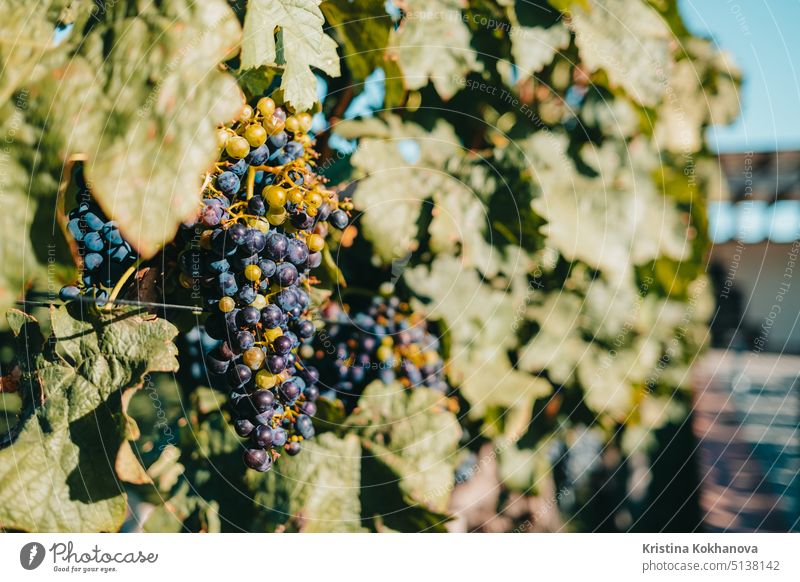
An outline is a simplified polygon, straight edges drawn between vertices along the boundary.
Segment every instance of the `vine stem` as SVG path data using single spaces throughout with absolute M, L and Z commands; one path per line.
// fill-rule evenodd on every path
M 139 266 L 143 263 L 143 259 L 139 258 L 122 276 L 111 291 L 108 302 L 103 308 L 103 310 L 107 311 L 113 308 L 113 304 L 127 280 L 137 271 Z
M 247 185 L 247 199 L 248 201 L 253 198 L 256 171 L 253 167 L 248 168 Z

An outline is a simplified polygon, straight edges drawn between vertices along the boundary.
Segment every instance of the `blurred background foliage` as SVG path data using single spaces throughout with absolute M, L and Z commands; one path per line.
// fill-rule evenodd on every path
M 57 287 L 75 268 L 59 237 L 56 197 L 65 162 L 84 158 L 101 203 L 143 255 L 153 255 L 198 201 L 199 174 L 214 158 L 213 127 L 233 117 L 245 98 L 273 91 L 297 110 L 312 109 L 322 172 L 355 204 L 354 221 L 331 253 L 319 298 L 349 306 L 374 296 L 400 298 L 439 335 L 450 391 L 404 388 L 375 381 L 364 390 L 353 411 L 332 400 L 321 408 L 317 438 L 299 458 L 282 458 L 267 476 L 244 473 L 222 394 L 206 386 L 196 322 L 178 322 L 179 372 L 152 372 L 126 408 L 138 430 L 126 433 L 143 471 L 118 476 L 128 495 L 127 521 L 111 520 L 102 529 L 162 531 L 247 531 L 684 530 L 698 527 L 687 369 L 706 342 L 712 300 L 703 262 L 707 248 L 706 194 L 720 170 L 702 141 L 705 126 L 731 122 L 738 113 L 739 72 L 710 42 L 688 33 L 672 0 L 389 0 L 314 0 L 143 4 L 131 2 L 61 2 L 22 25 L 29 8 L 8 9 L 10 26 L 26 30 L 34 43 L 51 34 L 57 39 L 28 52 L 4 45 L 2 126 L 12 138 L 4 194 L 17 198 L 22 217 L 3 212 L 1 298 L 6 308 L 24 291 Z M 0 429 L 8 430 L 23 403 L 14 393 L 1 394 Z M 0 355 L 4 375 L 13 368 L 12 333 L 6 333 Z M 676 512 L 667 500 L 688 500 Z

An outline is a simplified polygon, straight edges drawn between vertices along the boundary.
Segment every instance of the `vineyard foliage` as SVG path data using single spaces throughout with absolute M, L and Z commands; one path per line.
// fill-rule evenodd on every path
M 688 367 L 705 343 L 713 304 L 705 272 L 707 194 L 719 186 L 719 168 L 702 140 L 706 126 L 731 122 L 738 113 L 739 72 L 709 41 L 689 34 L 673 0 L 393 0 L 179 0 L 168 2 L 64 0 L 41 4 L 1 0 L 5 31 L 0 46 L 3 137 L 0 230 L 0 302 L 9 322 L 3 328 L 0 458 L 0 529 L 34 531 L 277 531 L 444 531 L 451 517 L 449 503 L 463 459 L 490 442 L 504 486 L 531 495 L 550 490 L 557 476 L 553 452 L 591 433 L 599 448 L 613 448 L 625 455 L 648 454 L 658 445 L 655 431 L 688 415 Z M 155 274 L 181 225 L 196 215 L 203 196 L 203 178 L 218 158 L 217 127 L 231 123 L 266 93 L 294 112 L 312 112 L 318 168 L 342 200 L 352 198 L 351 226 L 328 241 L 312 298 L 315 308 L 327 300 L 352 306 L 369 296 L 396 296 L 437 330 L 450 392 L 413 388 L 394 380 L 374 380 L 349 407 L 333 397 L 319 400 L 315 437 L 297 457 L 282 455 L 267 474 L 244 469 L 225 394 L 190 374 L 192 330 L 205 316 L 169 316 L 139 307 L 41 306 L 78 277 L 75 245 L 68 235 L 65 200 L 73 164 L 81 163 L 94 199 Z M 150 289 L 147 300 L 165 301 Z

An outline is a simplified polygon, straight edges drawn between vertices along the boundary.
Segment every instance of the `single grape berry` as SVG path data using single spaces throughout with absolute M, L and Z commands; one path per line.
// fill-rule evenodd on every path
M 273 443 L 273 430 L 267 426 L 261 425 L 256 427 L 252 435 L 253 441 L 254 444 L 259 447 L 266 448 L 270 447 Z
M 238 435 L 243 438 L 248 437 L 252 433 L 255 428 L 255 426 L 250 420 L 246 419 L 237 419 L 234 423 L 235 430 Z
M 271 467 L 272 461 L 271 457 L 268 452 L 263 449 L 252 448 L 246 450 L 244 454 L 244 463 L 250 468 L 261 472 L 265 472 Z
M 344 229 L 347 225 L 349 221 L 347 214 L 341 210 L 336 210 L 330 214 L 329 223 L 333 226 L 338 229 Z

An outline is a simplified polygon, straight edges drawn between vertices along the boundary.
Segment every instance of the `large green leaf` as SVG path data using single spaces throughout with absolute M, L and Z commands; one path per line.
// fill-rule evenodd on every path
M 360 476 L 361 450 L 358 439 L 354 434 L 339 438 L 331 433 L 324 433 L 313 439 L 303 443 L 303 452 L 297 457 L 281 456 L 268 474 L 249 473 L 248 480 L 254 492 L 254 501 L 258 510 L 257 527 L 272 531 L 276 529 L 292 531 L 315 532 L 335 531 L 340 532 L 355 532 L 362 531 L 359 496 L 360 492 Z
M 70 81 L 87 92 L 78 100 L 81 105 L 80 118 L 92 130 L 69 135 L 69 150 L 88 154 L 87 173 L 96 197 L 105 211 L 118 222 L 127 239 L 145 256 L 151 256 L 173 237 L 179 224 L 195 213 L 201 198 L 202 173 L 216 160 L 218 153 L 214 132 L 217 125 L 233 119 L 244 102 L 233 78 L 217 68 L 239 39 L 240 28 L 234 13 L 223 0 L 147 4 L 133 17 L 120 15 L 104 26 L 95 28 L 86 38 L 79 56 L 70 65 L 70 69 L 84 67 L 76 76 L 52 80 L 62 85 Z M 59 123 L 76 124 L 74 117 L 59 116 Z M 87 68 L 94 78 L 86 79 Z M 64 102 L 56 96 L 52 103 Z
M 461 12 L 466 3 L 461 0 L 409 0 L 406 4 L 406 16 L 392 39 L 391 50 L 397 57 L 408 89 L 419 89 L 431 82 L 442 99 L 447 100 L 462 88 L 464 79 L 473 71 L 480 70 L 480 64 L 470 42 L 471 35 Z
M 446 510 L 453 482 L 453 473 L 456 460 L 456 453 L 461 432 L 455 415 L 448 410 L 444 397 L 435 391 L 421 388 L 409 391 L 399 384 L 386 384 L 376 381 L 367 387 L 360 398 L 358 409 L 345 423 L 362 433 L 366 454 L 375 457 L 378 462 L 387 466 L 400 478 L 399 487 L 406 497 L 425 508 L 437 512 Z
M 602 271 L 611 279 L 619 280 L 630 276 L 634 265 L 642 264 L 662 255 L 678 260 L 685 258 L 690 249 L 686 226 L 674 201 L 657 191 L 651 175 L 658 163 L 653 145 L 640 136 L 631 143 L 609 139 L 599 148 L 586 146 L 580 150 L 578 160 L 574 161 L 567 155 L 568 141 L 566 135 L 551 132 L 532 134 L 524 145 L 532 172 L 541 189 L 541 196 L 532 201 L 533 209 L 549 223 L 542 230 L 546 236 L 548 245 L 556 249 L 568 260 L 580 260 Z M 584 169 L 578 170 L 579 162 Z
M 64 61 L 67 56 L 65 51 L 59 49 L 59 43 L 56 37 L 57 26 L 80 23 L 88 16 L 95 3 L 90 0 L 58 0 L 41 3 L 22 2 L 18 0 L 0 0 L 0 11 L 3 15 L 3 31 L 0 35 L 0 61 L 3 65 L 0 74 L 0 103 L 5 103 L 18 88 L 26 86 L 46 72 L 50 68 Z
M 486 212 L 482 199 L 487 179 L 480 166 L 471 166 L 464 160 L 465 152 L 451 125 L 439 120 L 430 132 L 413 123 L 402 123 L 397 116 L 387 115 L 383 120 L 371 119 L 355 122 L 345 122 L 337 126 L 337 132 L 345 136 L 361 136 L 361 145 L 351 159 L 357 181 L 353 199 L 359 211 L 363 212 L 361 223 L 364 235 L 373 245 L 376 253 L 382 262 L 387 263 L 405 258 L 416 249 L 418 242 L 427 235 L 419 231 L 420 215 L 430 215 L 430 245 L 435 252 L 460 254 L 466 264 L 480 267 L 483 272 L 491 271 L 494 253 L 484 237 L 488 224 Z M 482 188 L 474 189 L 468 181 L 447 168 L 448 163 L 459 167 L 458 172 L 469 173 L 472 181 L 479 181 Z M 420 152 L 416 159 L 410 159 L 405 151 L 410 147 Z
M 51 310 L 52 337 L 45 343 L 36 320 L 17 311 L 9 311 L 9 320 L 19 343 L 18 355 L 23 373 L 23 392 L 25 408 L 11 443 L 0 451 L 0 528 L 31 531 L 113 531 L 119 528 L 125 516 L 126 500 L 116 469 L 119 461 L 118 452 L 132 430 L 124 411 L 128 390 L 139 387 L 144 375 L 152 371 L 173 371 L 177 368 L 176 349 L 171 340 L 177 332 L 170 323 L 129 310 L 75 319 L 66 307 Z
M 340 68 L 335 41 L 323 32 L 324 18 L 319 6 L 322 0 L 251 0 L 248 5 L 244 26 L 244 38 L 242 44 L 241 65 L 244 70 L 264 66 L 279 66 L 283 68 L 281 84 L 285 99 L 297 110 L 309 110 L 317 100 L 316 80 L 311 67 L 315 67 L 334 77 L 339 76 Z
M 132 0 L 98 9 L 88 24 L 87 2 L 70 3 L 79 16 L 67 40 L 50 50 L 36 64 L 36 73 L 20 81 L 13 108 L 6 106 L 1 115 L 9 147 L 5 153 L 15 162 L 10 180 L 14 196 L 49 197 L 48 204 L 54 206 L 56 187 L 64 175 L 65 161 L 85 159 L 88 180 L 100 205 L 118 223 L 126 238 L 147 258 L 173 237 L 180 223 L 195 213 L 201 197 L 202 174 L 218 156 L 214 127 L 233 118 L 243 103 L 234 79 L 217 68 L 239 39 L 240 27 L 232 10 L 223 0 L 148 3 L 131 11 Z M 32 216 L 38 202 L 12 204 L 28 215 L 13 217 L 19 227 L 2 232 L 17 245 L 20 227 Z M 18 294 L 17 280 L 0 280 L 4 292 Z M 50 42 L 52 32 L 39 41 Z

